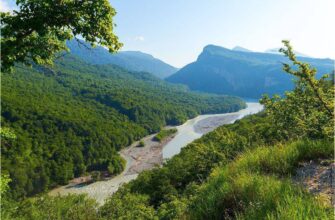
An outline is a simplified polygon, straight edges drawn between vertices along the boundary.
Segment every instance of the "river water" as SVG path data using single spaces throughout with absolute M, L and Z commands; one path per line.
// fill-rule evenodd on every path
M 178 131 L 176 136 L 163 148 L 163 158 L 168 159 L 179 153 L 183 147 L 207 133 L 224 124 L 230 124 L 235 122 L 235 121 L 244 117 L 247 115 L 254 114 L 261 111 L 263 107 L 260 103 L 256 102 L 247 102 L 247 108 L 241 110 L 237 112 L 220 114 L 214 114 L 200 115 L 194 118 L 189 120 L 183 124 L 176 127 Z

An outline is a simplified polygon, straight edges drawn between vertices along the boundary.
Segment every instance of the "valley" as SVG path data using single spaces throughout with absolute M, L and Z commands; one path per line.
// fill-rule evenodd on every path
M 307 215 L 328 219 L 333 196 L 330 190 L 329 178 L 323 181 L 325 175 L 333 175 L 330 171 L 332 164 L 331 132 L 332 116 L 328 108 L 334 104 L 329 98 L 333 85 L 327 76 L 317 81 L 327 96 L 324 101 L 321 95 L 315 97 L 304 90 L 305 83 L 298 82 L 295 89 L 283 98 L 264 96 L 259 102 L 245 101 L 235 96 L 219 95 L 190 91 L 186 87 L 165 82 L 149 73 L 129 71 L 111 64 L 93 65 L 73 55 L 65 55 L 52 69 L 36 65 L 31 68 L 17 65 L 14 75 L 4 75 L 2 95 L 2 122 L 8 129 L 3 143 L 1 166 L 5 168 L 12 178 L 10 199 L 28 197 L 17 202 L 9 200 L 11 206 L 20 207 L 21 212 L 8 214 L 25 219 L 33 212 L 42 217 L 57 213 L 59 209 L 72 213 L 69 209 L 80 209 L 85 218 L 91 214 L 93 219 L 132 219 L 136 218 L 183 219 L 183 215 L 193 219 L 216 219 L 222 215 L 228 218 L 236 215 L 259 216 L 276 214 L 282 216 L 288 214 L 272 209 L 255 209 L 247 204 L 258 202 L 266 206 L 273 201 L 272 197 L 278 197 L 280 202 L 274 205 L 280 209 L 291 209 L 291 213 L 307 207 L 318 207 Z M 297 168 L 308 160 L 313 164 L 321 159 L 329 164 L 316 173 L 321 177 L 311 176 L 313 183 L 303 178 L 291 183 L 290 177 L 301 170 Z M 316 197 L 299 188 L 309 185 L 317 188 Z M 37 207 L 51 207 L 51 213 L 42 213 L 47 208 L 37 209 Z M 247 198 L 245 190 L 250 190 L 255 195 Z M 298 198 L 304 202 L 292 204 L 292 199 Z M 319 96 L 324 103 L 310 105 L 304 102 L 319 103 Z M 235 203 L 243 203 L 245 208 L 238 207 Z M 225 212 L 233 206 L 234 213 Z M 319 199 L 322 193 L 326 193 L 323 200 Z M 223 199 L 226 203 L 219 203 Z
M 245 107 L 245 103 L 242 99 L 232 96 L 222 96 L 210 94 L 192 92 L 181 86 L 173 85 L 155 77 L 151 74 L 142 72 L 132 72 L 114 65 L 92 65 L 73 55 L 66 55 L 57 61 L 52 69 L 36 65 L 31 68 L 17 65 L 13 74 L 4 74 L 2 78 L 2 92 L 1 96 L 2 114 L 2 126 L 9 127 L 20 137 L 15 140 L 8 140 L 9 147 L 2 148 L 2 157 L 1 164 L 15 180 L 12 185 L 14 197 L 31 196 L 45 191 L 58 185 L 63 185 L 72 179 L 94 170 L 103 171 L 109 170 L 110 175 L 115 175 L 123 171 L 125 161 L 116 153 L 140 138 L 157 132 L 167 125 L 177 125 L 200 114 L 233 112 Z
M 335 101 L 335 66 L 332 22 L 335 18 L 332 10 L 335 6 L 334 0 L 316 1 L 235 1 L 151 1 L 71 0 L 62 1 L 46 0 L 0 0 L 1 27 L 0 96 L 0 220 L 288 220 L 333 220 L 335 207 L 334 113 Z
M 73 194 L 86 194 L 102 205 L 108 197 L 117 191 L 120 186 L 136 178 L 138 174 L 145 170 L 149 170 L 155 167 L 159 167 L 163 165 L 163 161 L 179 153 L 181 149 L 194 140 L 222 125 L 231 123 L 248 115 L 255 114 L 263 109 L 262 105 L 256 102 L 252 103 L 248 101 L 246 109 L 231 113 L 216 114 L 200 115 L 187 121 L 181 125 L 173 127 L 169 126 L 168 128 L 177 128 L 177 134 L 169 136 L 167 139 L 160 143 L 154 140 L 156 134 L 152 134 L 145 137 L 126 148 L 120 151 L 120 155 L 125 159 L 126 163 L 124 171 L 120 174 L 109 179 L 88 184 L 84 183 L 73 183 L 53 189 L 48 194 L 52 196 Z M 143 148 L 138 146 L 141 140 L 144 144 Z

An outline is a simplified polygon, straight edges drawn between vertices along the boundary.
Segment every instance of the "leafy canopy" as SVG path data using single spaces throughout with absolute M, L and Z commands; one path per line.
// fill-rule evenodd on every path
M 114 25 L 113 16 L 117 13 L 107 0 L 17 0 L 16 2 L 20 9 L 19 11 L 13 11 L 13 13 L 7 13 L 1 12 L 1 55 L 1 71 L 10 71 L 15 62 L 21 62 L 29 65 L 32 61 L 38 64 L 47 64 L 51 65 L 57 53 L 68 49 L 65 44 L 65 41 L 80 35 L 87 41 L 94 45 L 99 44 L 107 47 L 110 52 L 115 52 L 122 46 L 117 37 L 113 32 Z

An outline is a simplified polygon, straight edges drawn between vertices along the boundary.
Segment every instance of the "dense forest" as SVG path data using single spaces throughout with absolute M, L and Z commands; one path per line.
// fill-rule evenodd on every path
M 59 184 L 66 184 L 69 179 L 82 175 L 87 171 L 96 170 L 106 170 L 109 165 L 114 166 L 114 174 L 121 172 L 123 167 L 117 151 L 144 136 L 158 131 L 167 124 L 175 125 L 199 114 L 235 111 L 245 106 L 243 101 L 235 97 L 200 94 L 188 92 L 185 88 L 171 85 L 147 73 L 135 72 L 130 72 L 116 66 L 108 65 L 93 66 L 71 55 L 67 55 L 57 61 L 56 65 L 51 68 L 35 65 L 31 68 L 18 65 L 13 73 L 2 73 L 2 93 L 1 97 L 2 113 L 2 126 L 10 128 L 15 134 L 17 138 L 3 141 L 1 166 L 4 173 L 8 171 L 12 180 L 10 186 L 14 197 L 29 196 L 46 190 Z
M 295 172 L 301 162 L 322 159 L 327 159 L 331 161 L 334 156 L 333 145 L 333 130 L 334 116 L 331 110 L 334 106 L 334 83 L 328 80 L 327 74 L 320 80 L 315 79 L 315 69 L 310 68 L 308 64 L 296 60 L 288 43 L 285 44 L 289 48 L 283 51 L 297 67 L 295 71 L 288 65 L 284 65 L 285 71 L 298 77 L 294 90 L 286 93 L 284 97 L 275 96 L 271 98 L 265 95 L 261 101 L 265 106 L 265 111 L 256 115 L 249 116 L 230 125 L 224 125 L 209 133 L 182 149 L 181 153 L 166 162 L 163 167 L 141 173 L 137 179 L 123 186 L 98 209 L 95 201 L 83 195 L 78 196 L 54 197 L 43 196 L 17 203 L 6 199 L 7 210 L 19 208 L 20 212 L 16 213 L 9 211 L 5 213 L 6 217 L 29 219 L 43 219 L 47 218 L 56 219 L 59 214 L 64 219 L 247 219 L 333 219 L 333 209 L 330 203 L 324 197 L 313 195 L 299 185 L 293 183 L 291 177 Z

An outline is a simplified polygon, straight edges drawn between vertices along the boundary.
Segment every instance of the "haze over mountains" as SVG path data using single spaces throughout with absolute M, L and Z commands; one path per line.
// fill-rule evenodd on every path
M 144 53 L 139 51 L 121 51 L 115 54 L 111 54 L 108 50 L 100 46 L 95 47 L 97 48 L 92 48 L 90 44 L 80 39 L 78 43 L 75 39 L 67 42 L 67 45 L 70 49 L 71 53 L 79 57 L 85 61 L 92 64 L 112 64 L 117 65 L 131 71 L 139 71 L 148 72 L 154 75 L 159 78 L 163 79 L 175 73 L 178 69 L 156 58 L 149 54 Z
M 115 54 L 110 54 L 105 48 L 101 47 L 92 48 L 88 42 L 71 40 L 67 44 L 72 54 L 91 64 L 98 65 L 112 64 L 117 65 L 131 71 L 142 72 L 147 72 L 159 78 L 164 79 L 172 83 L 183 84 L 187 86 L 192 90 L 212 93 L 234 95 L 247 98 L 259 98 L 264 94 L 283 94 L 284 92 L 293 88 L 293 78 L 282 71 L 282 62 L 289 62 L 283 55 L 278 52 L 278 48 L 269 49 L 264 52 L 255 52 L 240 46 L 235 46 L 232 50 L 223 47 L 212 45 L 206 45 L 196 61 L 187 65 L 179 70 L 176 68 L 148 54 L 137 51 L 122 51 Z M 313 66 L 317 68 L 319 74 L 330 73 L 333 69 L 334 61 L 330 59 L 322 59 L 312 58 L 299 52 L 295 52 L 300 59 L 309 63 Z
M 201 91 L 220 94 L 227 94 L 250 98 L 259 98 L 263 93 L 274 94 L 283 94 L 284 92 L 293 88 L 292 77 L 282 71 L 282 63 L 289 62 L 287 58 L 280 54 L 253 52 L 241 47 L 236 47 L 231 50 L 223 47 L 212 45 L 207 45 L 203 50 L 196 61 L 187 65 L 171 76 L 165 79 L 170 82 L 184 84 L 193 90 Z M 328 59 L 322 59 L 303 57 L 298 58 L 309 63 L 318 70 L 318 75 L 332 72 L 334 67 L 334 60 Z

